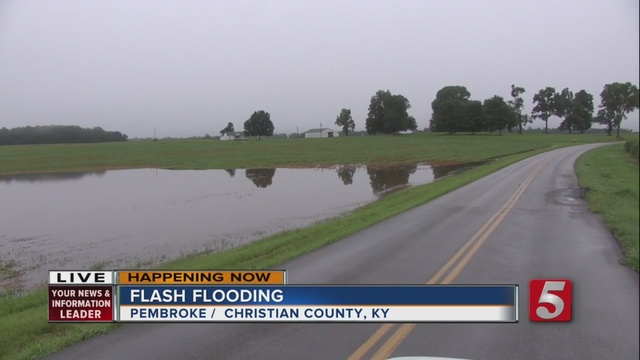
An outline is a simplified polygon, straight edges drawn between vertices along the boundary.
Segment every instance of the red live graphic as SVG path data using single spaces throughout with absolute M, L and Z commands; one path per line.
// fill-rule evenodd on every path
M 111 322 L 113 319 L 113 286 L 57 286 L 49 285 L 49 321 L 62 322 Z
M 565 279 L 534 279 L 530 281 L 529 294 L 529 317 L 531 321 L 538 322 L 567 322 L 571 320 L 572 316 L 572 284 L 571 280 Z

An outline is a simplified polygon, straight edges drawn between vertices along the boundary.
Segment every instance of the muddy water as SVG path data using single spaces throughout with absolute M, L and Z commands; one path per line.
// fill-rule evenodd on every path
M 431 167 L 426 164 L 390 168 L 342 166 L 331 169 L 241 169 L 194 171 L 177 171 L 152 169 L 118 170 L 94 173 L 31 175 L 0 177 L 0 292 L 31 287 L 43 283 L 49 269 L 118 268 L 151 266 L 160 262 L 199 251 L 218 251 L 242 244 L 284 230 L 305 226 L 317 221 L 341 214 L 403 187 L 427 183 L 461 167 Z

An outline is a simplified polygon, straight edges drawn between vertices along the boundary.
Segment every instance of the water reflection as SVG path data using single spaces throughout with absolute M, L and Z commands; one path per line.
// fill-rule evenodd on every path
M 30 174 L 8 175 L 0 175 L 0 183 L 23 182 L 33 183 L 42 182 L 64 181 L 75 180 L 79 180 L 85 177 L 90 176 L 103 176 L 107 171 L 97 171 L 95 172 L 80 172 L 58 173 Z
M 274 182 L 275 168 L 251 169 L 244 170 L 246 178 L 235 176 L 237 170 L 179 170 L 139 169 L 86 173 L 0 176 L 0 198 L 4 206 L 0 206 L 0 269 L 8 265 L 20 275 L 9 280 L 0 277 L 0 294 L 7 283 L 18 279 L 29 287 L 45 281 L 49 269 L 79 269 L 92 267 L 113 268 L 153 266 L 160 262 L 198 251 L 221 251 L 285 230 L 293 229 L 345 213 L 397 189 L 429 183 L 435 179 L 460 170 L 461 166 L 433 167 L 426 165 L 410 165 L 390 167 L 371 166 L 365 167 L 344 165 L 333 169 L 296 169 L 278 168 L 278 179 Z
M 337 169 L 338 176 L 345 186 L 346 185 L 351 185 L 353 182 L 353 177 L 356 172 L 356 166 L 350 165 L 340 165 Z
M 432 166 L 432 168 L 435 179 L 455 174 L 462 171 L 478 166 L 485 164 L 487 162 L 475 162 L 471 163 L 466 163 L 460 164 L 446 165 Z
M 375 167 L 367 166 L 367 172 L 373 192 L 377 195 L 382 195 L 391 191 L 398 190 L 409 185 L 409 177 L 416 172 L 417 165 L 409 166 L 379 167 Z
M 272 181 L 275 174 L 276 168 L 259 168 L 257 169 L 247 169 L 245 172 L 246 177 L 252 181 L 258 188 L 265 188 L 272 185 Z

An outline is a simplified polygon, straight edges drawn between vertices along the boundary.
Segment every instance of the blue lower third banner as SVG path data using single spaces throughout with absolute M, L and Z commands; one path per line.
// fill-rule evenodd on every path
M 498 322 L 503 323 L 518 322 L 518 285 L 304 285 L 248 286 L 128 286 L 118 286 L 118 308 L 116 321 L 123 322 Z

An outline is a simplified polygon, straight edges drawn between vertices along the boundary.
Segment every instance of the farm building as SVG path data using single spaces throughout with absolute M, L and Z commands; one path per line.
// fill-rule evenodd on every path
M 243 132 L 226 132 L 220 136 L 220 140 L 226 141 L 227 140 L 247 140 Z
M 305 138 L 325 138 L 338 137 L 340 133 L 336 131 L 328 128 L 318 128 L 316 129 L 311 129 L 305 132 L 304 135 Z

